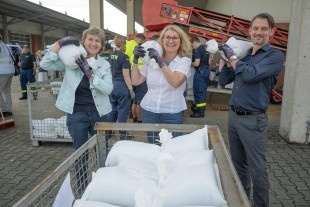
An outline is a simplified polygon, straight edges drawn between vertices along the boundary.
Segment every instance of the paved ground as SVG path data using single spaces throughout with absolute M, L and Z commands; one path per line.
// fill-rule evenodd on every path
M 38 147 L 33 147 L 30 138 L 27 101 L 22 101 L 18 100 L 20 88 L 18 78 L 14 76 L 13 85 L 13 112 L 16 125 L 14 128 L 5 129 L 0 131 L 0 207 L 7 207 L 11 206 L 37 185 L 41 181 L 67 157 L 72 153 L 71 143 L 66 143 L 44 142 Z M 278 131 L 280 118 L 280 106 L 271 105 L 268 112 L 270 122 L 269 126 L 268 145 L 268 169 L 270 185 L 270 207 L 310 207 L 310 146 L 299 144 L 289 144 L 278 135 Z M 227 95 L 215 94 L 208 98 L 211 103 L 208 107 L 205 119 L 193 119 L 189 118 L 189 111 L 185 115 L 185 122 L 191 124 L 214 124 L 219 125 L 224 138 L 227 139 L 227 111 L 218 110 L 227 107 Z M 52 111 L 53 103 L 48 103 Z

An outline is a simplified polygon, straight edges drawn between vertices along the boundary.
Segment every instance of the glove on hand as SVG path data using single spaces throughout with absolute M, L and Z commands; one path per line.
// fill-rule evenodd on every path
M 135 94 L 132 88 L 130 91 L 129 89 L 131 99 L 134 99 L 135 98 Z
M 219 50 L 223 51 L 223 53 L 220 53 L 223 58 L 228 61 L 230 60 L 231 56 L 235 55 L 234 54 L 234 52 L 228 45 L 224 44 L 223 45 L 219 47 Z M 225 57 L 222 56 L 224 55 Z
M 61 47 L 67 45 L 74 44 L 76 46 L 80 46 L 80 42 L 74 37 L 72 36 L 68 36 L 63 38 L 59 40 L 58 41 L 58 42 L 60 46 Z
M 161 69 L 164 65 L 163 61 L 158 52 L 158 51 L 153 48 L 148 48 L 147 50 L 149 53 L 149 57 L 151 58 L 155 58 L 153 59 L 157 62 L 155 63 L 159 63 L 158 64 Z
M 134 64 L 138 64 L 138 60 L 140 57 L 144 57 L 145 56 L 145 52 L 144 47 L 140 46 L 136 46 L 134 49 L 134 57 L 133 62 Z
M 75 61 L 78 65 L 83 73 L 90 79 L 92 75 L 92 69 L 88 64 L 87 60 L 86 59 L 83 55 L 80 55 L 80 58 L 79 58 Z

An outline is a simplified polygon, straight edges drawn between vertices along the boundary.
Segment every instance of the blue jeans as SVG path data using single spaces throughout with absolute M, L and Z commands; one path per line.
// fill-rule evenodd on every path
M 253 184 L 253 195 L 254 207 L 269 207 L 269 185 L 267 171 L 266 150 L 267 152 L 267 140 L 268 118 L 266 114 L 250 115 L 238 116 L 231 110 L 228 115 L 228 136 L 229 140 L 231 157 L 244 189 L 249 198 L 250 197 L 251 183 L 251 179 Z
M 67 114 L 67 125 L 69 133 L 73 140 L 73 148 L 76 150 L 84 144 L 88 140 L 89 136 L 92 136 L 96 134 L 96 130 L 94 128 L 96 122 L 104 122 L 108 119 L 106 115 L 101 117 L 99 116 L 98 112 L 75 112 L 72 114 Z M 79 196 L 81 196 L 85 190 L 88 183 L 87 179 L 88 157 L 88 151 L 86 151 L 79 159 L 75 161 L 75 167 L 77 184 Z
M 183 124 L 183 112 L 173 113 L 154 113 L 146 110 L 142 108 L 142 122 L 145 123 L 167 124 Z M 150 143 L 155 143 L 157 144 L 160 143 L 155 140 L 160 138 L 158 137 L 159 132 L 147 132 L 147 141 Z M 183 134 L 179 132 L 173 132 L 173 137 L 180 136 Z

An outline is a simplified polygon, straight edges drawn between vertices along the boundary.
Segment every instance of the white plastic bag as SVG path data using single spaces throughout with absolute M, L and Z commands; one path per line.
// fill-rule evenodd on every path
M 149 40 L 151 41 L 148 41 L 142 44 L 141 46 L 143 46 L 146 52 L 144 57 L 142 58 L 141 58 L 144 64 L 148 63 L 151 60 L 148 53 L 147 49 L 149 48 L 153 48 L 157 50 L 160 56 L 162 56 L 163 52 L 163 48 L 162 47 L 158 42 L 154 40 Z M 153 62 L 156 60 L 152 60 Z
M 78 46 L 76 46 L 72 44 L 68 45 L 66 45 L 60 48 L 58 55 L 61 61 L 63 62 L 67 69 L 75 69 L 79 67 L 76 63 L 75 60 L 81 56 L 79 55 L 83 55 L 85 57 L 87 56 L 87 52 L 86 51 L 82 45 Z
M 232 37 L 228 39 L 225 44 L 229 46 L 234 52 L 234 54 L 239 58 L 237 59 L 241 59 L 243 58 L 247 55 L 247 51 L 251 48 L 253 47 L 253 43 L 248 41 L 238 40 L 236 38 Z
M 206 42 L 207 49 L 206 47 L 206 50 L 210 53 L 216 53 L 218 50 L 218 44 L 215 39 L 212 39 Z

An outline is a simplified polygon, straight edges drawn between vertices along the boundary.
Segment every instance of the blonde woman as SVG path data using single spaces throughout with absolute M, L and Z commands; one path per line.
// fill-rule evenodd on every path
M 130 77 L 130 71 L 129 73 L 130 66 L 129 57 L 125 53 L 126 38 L 122 36 L 115 36 L 114 41 L 115 46 L 115 50 L 111 53 L 110 60 L 112 76 L 112 80 L 114 88 L 110 96 L 110 101 L 112 106 L 112 110 L 108 117 L 108 122 L 114 122 L 118 121 L 120 123 L 126 123 L 130 109 L 131 101 L 135 96 L 132 85 Z M 120 139 L 125 139 L 126 137 L 125 132 L 120 132 Z
M 155 49 L 149 48 L 147 51 L 141 46 L 136 47 L 134 51 L 134 58 L 131 75 L 132 81 L 134 85 L 138 85 L 146 80 L 147 84 L 148 90 L 141 102 L 142 112 L 142 123 L 149 123 L 183 124 L 183 111 L 187 109 L 186 102 L 184 96 L 184 92 L 186 88 L 186 81 L 190 74 L 191 59 L 189 58 L 191 54 L 191 44 L 188 37 L 182 29 L 175 25 L 167 25 L 161 33 L 158 42 L 163 46 L 163 54 L 161 57 Z M 157 65 L 156 66 L 152 65 L 152 61 L 144 65 L 139 71 L 137 63 L 139 57 L 144 57 L 146 52 L 156 61 Z M 154 143 L 154 137 L 150 137 L 148 141 Z

